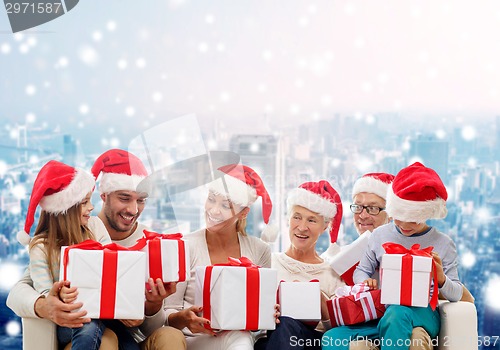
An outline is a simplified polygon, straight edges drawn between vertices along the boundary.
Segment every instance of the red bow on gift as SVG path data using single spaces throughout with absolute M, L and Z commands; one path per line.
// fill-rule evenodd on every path
M 433 271 L 432 280 L 434 285 L 433 288 L 433 294 L 430 303 L 432 310 L 435 310 L 438 300 L 438 284 L 437 271 L 434 260 L 432 257 L 433 246 L 421 249 L 419 244 L 415 244 L 409 249 L 399 244 L 389 242 L 382 245 L 387 254 L 404 254 L 402 261 L 402 276 L 411 276 L 412 272 L 413 256 L 417 256 L 428 257 L 432 259 L 432 267 Z M 401 296 L 402 305 L 411 305 L 412 282 L 412 278 L 402 278 L 401 287 L 402 287 Z
M 146 230 L 143 230 L 144 236 L 141 238 L 137 240 L 136 244 L 132 247 L 129 249 L 134 250 L 140 250 L 146 246 L 147 242 L 156 239 L 160 240 L 161 239 L 166 239 L 179 240 L 183 238 L 183 236 L 181 233 L 169 234 L 162 234 Z
M 228 257 L 228 263 L 224 264 L 215 264 L 215 266 L 238 266 L 250 268 L 259 268 L 261 267 L 257 265 L 252 262 L 249 258 L 245 257 L 238 258 Z

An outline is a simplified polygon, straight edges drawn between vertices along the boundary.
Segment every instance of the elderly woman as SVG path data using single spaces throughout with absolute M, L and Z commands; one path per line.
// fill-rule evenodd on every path
M 250 259 L 254 263 L 263 267 L 271 267 L 271 254 L 269 246 L 258 238 L 245 234 L 246 218 L 250 210 L 250 206 L 260 197 L 262 198 L 263 218 L 267 224 L 272 208 L 272 203 L 261 179 L 257 173 L 250 167 L 232 164 L 220 168 L 221 178 L 209 185 L 209 191 L 205 206 L 205 214 L 206 228 L 184 236 L 189 242 L 191 265 L 191 277 L 189 281 L 177 284 L 177 292 L 166 299 L 167 309 L 166 324 L 184 331 L 188 349 L 219 350 L 248 350 L 253 349 L 253 337 L 249 331 L 224 331 L 216 333 L 205 328 L 209 321 L 205 318 L 198 316 L 202 309 L 200 305 L 194 305 L 195 289 L 194 271 L 196 266 L 205 266 L 222 263 L 227 263 L 229 257 L 239 258 L 244 256 Z
M 333 297 L 337 288 L 344 285 L 340 278 L 326 262 L 319 255 L 316 250 L 316 244 L 320 235 L 329 227 L 330 238 L 332 243 L 336 242 L 342 217 L 342 206 L 340 196 L 327 181 L 322 180 L 318 182 L 306 182 L 290 192 L 287 199 L 287 207 L 289 218 L 289 229 L 290 245 L 285 252 L 273 254 L 272 261 L 272 268 L 278 269 L 278 279 L 290 282 L 294 281 L 305 282 L 315 279 L 319 279 L 322 297 L 321 304 L 322 322 L 317 325 L 310 325 L 289 317 L 281 316 L 276 330 L 268 332 L 267 338 L 258 339 L 254 349 L 321 349 L 321 339 L 324 329 L 329 327 L 328 314 L 325 301 Z M 299 343 L 291 342 L 292 337 L 303 340 Z

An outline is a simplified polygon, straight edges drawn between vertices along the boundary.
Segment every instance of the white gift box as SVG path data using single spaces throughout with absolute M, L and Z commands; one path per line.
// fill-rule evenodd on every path
M 140 319 L 144 318 L 146 256 L 144 252 L 130 251 L 90 250 L 78 249 L 69 249 L 68 262 L 66 270 L 66 279 L 70 281 L 72 287 L 77 287 L 78 293 L 76 301 L 84 303 L 82 309 L 87 311 L 86 317 L 97 319 Z M 60 280 L 64 280 L 64 259 L 61 258 L 60 270 Z M 61 247 L 61 256 L 64 257 L 64 252 L 67 247 Z
M 432 265 L 432 258 L 429 257 L 415 256 L 403 254 L 384 254 L 382 257 L 380 272 L 381 282 L 381 304 L 392 304 L 421 307 L 427 307 L 429 304 L 429 299 Z M 412 257 L 412 260 L 408 266 L 408 270 L 403 271 L 403 256 Z
M 275 311 L 277 284 L 277 270 L 267 268 L 249 268 L 238 266 L 207 266 L 196 268 L 195 281 L 195 305 L 203 305 L 203 317 L 210 319 L 212 328 L 223 330 L 254 330 L 258 329 L 271 330 L 275 329 L 275 320 L 274 315 Z M 253 269 L 252 276 L 247 275 L 247 270 Z M 211 283 L 205 286 L 205 279 Z
M 334 271 L 341 276 L 347 271 L 357 264 L 361 259 L 365 253 L 368 246 L 368 240 L 371 235 L 371 231 L 367 231 L 360 235 L 355 241 L 344 247 L 342 247 L 340 252 L 333 257 L 330 261 L 330 265 Z
M 279 286 L 279 300 L 281 315 L 286 316 L 303 321 L 319 321 L 321 318 L 321 299 L 320 282 L 281 282 Z
M 155 280 L 160 277 L 163 282 L 172 282 L 185 281 L 189 280 L 190 274 L 190 261 L 188 243 L 181 239 L 155 239 L 148 241 L 145 247 L 140 250 L 147 254 L 146 273 L 146 279 L 151 277 Z

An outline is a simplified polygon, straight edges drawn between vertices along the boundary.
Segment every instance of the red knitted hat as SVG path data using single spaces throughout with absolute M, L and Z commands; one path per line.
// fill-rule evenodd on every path
M 88 193 L 92 191 L 95 185 L 95 181 L 90 174 L 82 170 L 74 168 L 58 161 L 51 160 L 42 167 L 35 180 L 30 198 L 24 229 L 24 231 L 19 231 L 17 237 L 19 242 L 24 245 L 29 244 L 30 238 L 29 233 L 34 221 L 35 212 L 38 205 L 45 211 L 52 214 L 59 214 L 64 213 L 70 208 L 79 203 L 85 198 Z
M 340 196 L 334 188 L 330 185 L 328 181 L 322 180 L 318 182 L 307 182 L 290 191 L 287 200 L 287 205 L 289 213 L 293 205 L 298 205 L 332 220 L 330 231 L 330 239 L 331 243 L 336 242 L 342 220 L 343 210 Z
M 429 219 L 440 219 L 447 216 L 446 202 L 448 195 L 445 187 L 439 176 L 433 169 L 425 167 L 422 163 L 417 162 L 405 168 L 404 168 L 396 175 L 387 195 L 386 210 L 389 216 L 396 220 L 422 223 Z
M 358 193 L 364 192 L 368 193 L 372 193 L 384 199 L 386 199 L 388 189 L 394 178 L 394 175 L 386 173 L 369 173 L 364 175 L 356 181 L 353 187 L 353 191 L 352 196 L 353 200 Z
M 99 191 L 102 193 L 109 193 L 120 190 L 136 191 L 138 184 L 147 177 L 148 173 L 144 165 L 140 159 L 134 155 L 124 150 L 118 149 L 111 149 L 99 156 L 92 167 L 91 171 L 97 181 L 99 174 L 102 174 L 99 184 Z

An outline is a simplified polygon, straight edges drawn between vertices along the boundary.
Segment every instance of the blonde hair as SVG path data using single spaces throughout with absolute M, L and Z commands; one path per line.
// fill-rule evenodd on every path
M 236 231 L 240 233 L 244 236 L 248 235 L 247 234 L 246 229 L 247 220 L 246 217 L 244 218 L 239 218 L 236 223 Z
M 80 243 L 88 239 L 95 239 L 93 234 L 86 225 L 81 225 L 81 209 L 82 203 L 78 203 L 63 213 L 57 214 L 51 214 L 42 210 L 40 216 L 39 221 L 34 234 L 34 237 L 29 246 L 30 249 L 37 244 L 43 244 L 45 248 L 45 253 L 47 257 L 47 262 L 50 269 L 50 274 L 53 280 L 55 275 L 52 269 L 54 263 L 58 263 L 60 259 L 60 247 Z

